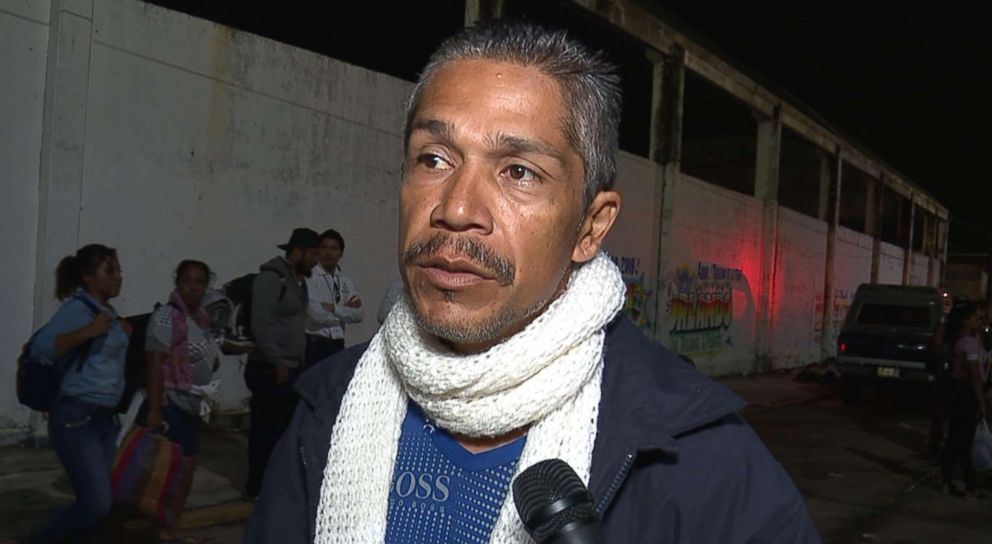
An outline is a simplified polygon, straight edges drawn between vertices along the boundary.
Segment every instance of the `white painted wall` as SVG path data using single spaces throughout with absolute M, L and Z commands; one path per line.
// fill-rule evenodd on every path
M 771 355 L 773 368 L 788 368 L 819 361 L 821 356 L 819 326 L 822 322 L 822 302 L 826 261 L 828 223 L 779 206 L 778 214 L 778 239 L 772 307 Z
M 202 258 L 214 267 L 221 282 L 257 269 L 259 264 L 281 252 L 274 246 L 287 240 L 292 227 L 337 228 L 345 238 L 347 248 L 341 265 L 354 278 L 366 304 L 366 320 L 348 329 L 349 344 L 368 339 L 376 328 L 375 310 L 383 293 L 395 276 L 397 185 L 400 176 L 402 106 L 411 84 L 275 42 L 142 3 L 98 0 L 95 8 L 93 53 L 90 74 L 85 179 L 80 237 L 84 240 L 103 240 L 119 248 L 129 282 L 118 304 L 126 314 L 144 311 L 169 294 L 172 268 L 182 257 Z M 226 382 L 221 401 L 230 408 L 247 395 L 240 378 L 241 369 L 229 359 L 221 376 Z
M 903 271 L 905 250 L 902 247 L 883 241 L 880 245 L 879 274 L 878 283 L 883 284 L 892 284 L 901 285 L 903 282 Z
M 0 442 L 4 441 L 2 435 L 28 423 L 29 411 L 18 404 L 14 392 L 15 357 L 31 332 L 33 316 L 33 298 L 38 220 L 38 192 L 46 68 L 49 31 L 49 3 L 43 0 L 24 1 L 0 0 L 0 56 L 3 60 L 3 80 L 0 84 L 0 185 L 4 195 L 0 203 L 0 282 L 4 287 L 0 292 L 0 352 L 4 354 L 4 363 L 0 365 Z
M 621 151 L 617 163 L 617 180 L 615 189 L 621 193 L 622 201 L 621 210 L 613 229 L 605 241 L 604 246 L 620 267 L 628 288 L 628 295 L 625 311 L 637 325 L 647 332 L 653 331 L 657 287 L 660 185 L 657 181 L 658 168 L 652 161 Z
M 85 47 L 88 53 L 81 59 L 68 54 L 56 70 L 62 80 L 86 82 L 84 88 L 70 93 L 82 102 L 73 112 L 84 130 L 57 121 L 53 134 L 80 132 L 86 136 L 70 146 L 81 155 L 79 162 L 51 158 L 50 166 L 79 176 L 75 215 L 58 213 L 69 208 L 56 181 L 48 192 L 47 243 L 35 244 L 31 237 L 38 228 L 38 218 L 3 214 L 25 232 L 3 239 L 33 265 L 35 245 L 42 249 L 38 309 L 43 320 L 56 307 L 51 297 L 51 269 L 62 256 L 84 243 L 101 242 L 119 249 L 126 284 L 115 304 L 123 315 L 145 312 L 169 295 L 173 267 L 183 258 L 202 258 L 214 268 L 221 282 L 256 270 L 260 263 L 281 252 L 274 246 L 287 240 L 292 227 L 337 228 L 346 239 L 347 250 L 341 264 L 355 281 L 368 309 L 365 322 L 348 329 L 349 344 L 368 339 L 376 328 L 375 310 L 382 295 L 395 277 L 397 187 L 401 157 L 402 108 L 412 84 L 301 50 L 141 2 L 126 0 L 94 0 L 91 11 L 84 1 L 61 36 L 71 36 L 75 54 Z M 41 98 L 33 96 L 44 89 L 46 29 L 42 24 L 3 14 L 4 48 L 20 61 L 15 118 L 4 117 L 2 126 L 18 127 L 16 146 L 2 148 L 17 157 L 18 201 L 4 202 L 22 214 L 33 213 L 38 192 L 38 151 L 41 129 Z M 30 295 L 35 273 L 18 263 L 16 280 L 23 282 L 23 315 L 8 316 L 17 326 L 3 327 L 8 354 L 30 329 Z M 227 358 L 220 376 L 226 381 L 220 399 L 223 408 L 236 408 L 246 395 L 237 359 Z M 33 45 L 24 35 L 35 29 L 40 53 L 30 55 L 12 48 Z M 52 180 L 73 180 L 73 175 L 53 175 Z M 3 407 L 17 403 L 4 393 Z
M 927 286 L 929 263 L 929 259 L 926 255 L 914 252 L 911 255 L 911 264 L 909 272 L 909 285 L 916 285 Z
M 728 374 L 753 370 L 758 304 L 760 293 L 762 250 L 762 205 L 751 197 L 684 175 L 677 175 L 672 197 L 674 203 L 671 221 L 671 235 L 662 241 L 664 300 L 659 339 L 675 351 L 689 355 L 700 369 L 710 374 Z
M 835 264 L 833 298 L 833 312 L 830 327 L 823 327 L 824 333 L 829 335 L 830 355 L 836 354 L 836 339 L 849 309 L 858 285 L 871 282 L 871 268 L 873 237 L 843 227 L 837 226 L 837 241 L 835 249 Z
M 337 228 L 348 241 L 343 267 L 355 280 L 366 304 L 366 322 L 347 331 L 349 344 L 365 340 L 375 331 L 375 307 L 395 277 L 397 186 L 400 176 L 402 107 L 412 84 L 135 0 L 68 0 L 34 1 L 0 0 L 0 55 L 10 60 L 0 99 L 0 175 L 7 193 L 0 206 L 2 227 L 0 279 L 7 288 L 0 296 L 0 350 L 13 355 L 32 329 L 53 311 L 52 274 L 56 261 L 82 244 L 99 241 L 118 248 L 126 277 L 122 296 L 115 302 L 124 315 L 145 312 L 170 293 L 172 268 L 184 257 L 210 262 L 222 282 L 251 271 L 274 255 L 293 227 Z M 763 206 L 754 198 L 678 173 L 673 181 L 666 239 L 660 240 L 661 168 L 645 159 L 621 152 L 617 187 L 625 199 L 622 213 L 605 246 L 625 271 L 632 298 L 627 309 L 647 331 L 656 325 L 659 341 L 691 356 L 702 370 L 715 375 L 753 371 L 761 279 Z M 818 358 L 826 239 L 826 223 L 780 208 L 772 310 L 771 356 L 775 367 L 790 366 Z M 872 238 L 841 228 L 838 233 L 834 321 L 842 320 L 858 284 L 870 280 Z M 222 408 L 237 408 L 246 395 L 237 358 L 226 359 L 222 371 Z M 9 388 L 0 391 L 0 427 L 25 424 L 28 417 Z M 887 248 L 886 273 L 901 271 L 901 248 Z M 0 366 L 0 379 L 11 384 L 12 366 Z

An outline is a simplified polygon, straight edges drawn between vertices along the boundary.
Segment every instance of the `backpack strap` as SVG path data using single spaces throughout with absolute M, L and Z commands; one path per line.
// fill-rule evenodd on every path
M 76 372 L 81 372 L 83 365 L 88 358 L 93 344 L 95 342 L 95 338 L 87 341 L 81 346 L 76 349 L 72 360 L 77 360 L 75 368 Z M 79 295 L 75 295 L 73 298 L 84 303 L 91 312 L 93 312 L 94 317 L 104 310 L 99 307 L 86 297 Z
M 287 277 L 282 270 L 276 270 L 272 268 L 266 270 L 269 270 L 275 273 L 280 278 L 281 282 L 279 295 L 276 302 L 281 302 L 285 296 L 287 287 L 286 288 Z

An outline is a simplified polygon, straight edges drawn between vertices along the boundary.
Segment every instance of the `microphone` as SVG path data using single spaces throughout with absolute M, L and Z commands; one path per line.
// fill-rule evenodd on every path
M 512 490 L 516 509 L 529 535 L 539 544 L 604 544 L 606 541 L 600 520 L 594 509 L 594 499 L 579 477 L 569 465 L 560 459 L 548 459 L 540 462 L 526 469 L 513 481 Z

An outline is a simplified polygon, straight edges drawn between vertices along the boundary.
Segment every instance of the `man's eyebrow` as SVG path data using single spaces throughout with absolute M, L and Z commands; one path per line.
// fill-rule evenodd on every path
M 565 155 L 551 144 L 541 139 L 532 139 L 499 132 L 494 135 L 486 136 L 486 144 L 492 149 L 513 154 L 534 153 L 548 156 L 557 161 L 562 166 L 567 166 Z M 421 131 L 426 132 L 436 137 L 450 141 L 454 130 L 453 125 L 448 122 L 436 119 L 422 119 L 415 122 L 412 126 L 411 133 Z
M 421 131 L 425 131 L 432 135 L 448 140 L 450 140 L 450 136 L 452 132 L 452 125 L 444 121 L 433 119 L 423 119 L 415 122 L 412 127 L 411 132 Z
M 566 166 L 567 164 L 564 154 L 548 142 L 540 139 L 530 139 L 511 135 L 499 132 L 493 137 L 487 137 L 487 141 L 488 145 L 495 149 L 506 150 L 516 154 L 529 153 L 533 153 L 545 155 L 550 157 L 557 161 L 561 166 Z

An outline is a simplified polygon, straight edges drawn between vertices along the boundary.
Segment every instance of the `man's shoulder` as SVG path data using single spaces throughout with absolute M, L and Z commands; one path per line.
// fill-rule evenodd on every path
M 641 418 L 639 422 L 652 427 L 654 431 L 672 436 L 706 425 L 738 411 L 745 405 L 743 400 L 723 385 L 700 372 L 693 364 L 647 336 L 626 317 L 621 317 L 613 321 L 608 329 L 604 348 L 603 405 L 619 408 L 609 410 L 608 415 L 623 417 L 634 414 L 652 414 L 659 419 Z
M 347 348 L 320 362 L 306 371 L 298 378 L 295 388 L 300 397 L 309 405 L 312 410 L 319 410 L 321 406 L 327 405 L 329 400 L 340 401 L 344 394 L 353 376 L 358 363 L 368 346 L 369 342 L 365 342 Z M 339 401 L 332 404 L 338 405 Z
M 622 457 L 629 449 L 660 452 L 666 462 L 640 464 L 630 477 L 651 483 L 642 487 L 667 496 L 670 504 L 687 511 L 707 513 L 683 519 L 687 531 L 711 535 L 701 541 L 726 541 L 734 534 L 763 534 L 783 526 L 802 529 L 808 525 L 802 499 L 788 475 L 739 413 L 745 402 L 722 384 L 704 375 L 689 362 L 643 334 L 629 319 L 621 318 L 612 323 L 607 335 L 599 433 L 594 458 L 596 491 L 604 489 Z M 645 505 L 652 504 L 641 493 L 618 497 L 620 518 L 628 519 L 622 512 L 642 512 Z
M 260 264 L 258 273 L 255 277 L 256 283 L 259 279 L 266 278 L 270 278 L 274 276 L 281 278 L 286 278 L 291 272 L 288 262 L 284 258 L 276 256 Z

